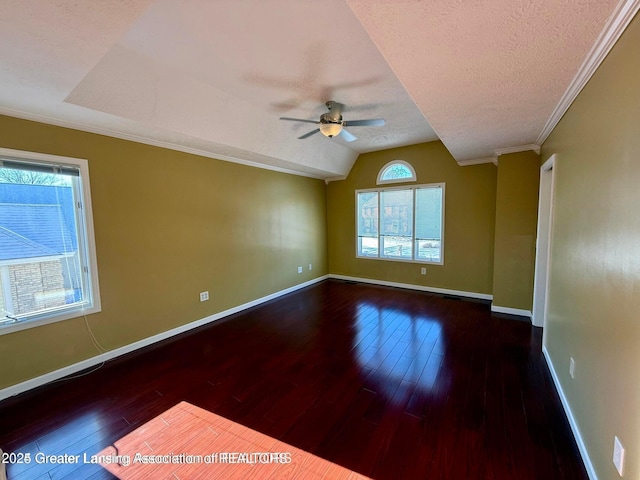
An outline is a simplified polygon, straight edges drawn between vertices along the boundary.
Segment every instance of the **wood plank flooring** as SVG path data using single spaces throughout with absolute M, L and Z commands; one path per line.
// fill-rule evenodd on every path
M 98 370 L 78 378 L 57 382 L 0 403 L 0 447 L 6 452 L 31 455 L 31 462 L 7 465 L 8 478 L 29 480 L 114 478 L 102 467 L 94 464 L 35 462 L 36 455 L 94 455 L 168 409 L 185 401 L 375 480 L 392 479 L 588 479 L 541 351 L 542 331 L 521 320 L 491 314 L 489 304 L 412 291 L 329 280 L 110 362 Z

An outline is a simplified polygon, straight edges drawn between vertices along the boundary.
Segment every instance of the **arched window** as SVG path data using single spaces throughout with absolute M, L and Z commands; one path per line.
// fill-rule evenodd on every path
M 395 160 L 385 165 L 379 172 L 377 180 L 377 184 L 381 184 L 396 183 L 416 181 L 416 176 L 415 171 L 409 163 L 401 160 Z

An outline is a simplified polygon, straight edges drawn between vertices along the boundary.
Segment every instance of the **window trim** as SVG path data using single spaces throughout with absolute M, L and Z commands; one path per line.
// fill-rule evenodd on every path
M 83 305 L 76 308 L 69 308 L 62 312 L 50 311 L 19 322 L 0 325 L 0 336 L 18 331 L 79 317 L 101 311 L 101 305 L 93 220 L 88 161 L 84 159 L 32 152 L 4 148 L 0 147 L 0 162 L 3 158 L 8 161 L 14 160 L 27 163 L 39 163 L 61 167 L 70 167 L 79 169 L 80 185 L 78 193 L 81 199 L 84 214 L 82 220 L 79 224 L 79 228 L 83 227 L 86 264 L 88 269 L 87 286 L 89 301 L 87 305 Z
M 445 237 L 445 195 L 446 191 L 444 182 L 414 185 L 408 185 L 362 189 L 355 190 L 355 241 L 356 259 L 363 259 L 425 264 L 432 265 L 444 265 Z M 432 261 L 416 259 L 404 259 L 395 257 L 393 258 L 380 256 L 380 232 L 378 231 L 378 257 L 359 255 L 358 246 L 358 242 L 359 238 L 358 233 L 359 211 L 358 210 L 358 193 L 376 192 L 379 194 L 384 191 L 405 190 L 412 190 L 414 198 L 413 213 L 413 227 L 412 242 L 415 242 L 415 228 L 416 222 L 415 207 L 415 191 L 424 188 L 441 188 L 442 192 L 441 226 L 440 251 L 440 261 L 436 262 Z M 378 195 L 378 222 L 380 226 L 380 195 Z
M 384 165 L 380 170 L 378 174 L 376 184 L 379 185 L 399 183 L 413 182 L 417 181 L 416 173 L 412 165 L 405 161 L 401 160 L 394 160 Z M 411 177 L 407 178 L 398 178 L 383 180 L 382 177 L 386 170 L 393 165 L 401 165 L 409 169 L 412 175 Z

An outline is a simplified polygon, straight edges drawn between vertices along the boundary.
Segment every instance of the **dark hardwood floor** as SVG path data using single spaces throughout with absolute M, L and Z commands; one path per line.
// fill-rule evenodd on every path
M 524 321 L 492 315 L 488 304 L 399 289 L 329 280 L 107 363 L 97 371 L 78 378 L 57 382 L 0 403 L 0 448 L 7 452 L 55 455 L 95 454 L 152 418 L 183 400 L 375 479 L 588 479 L 541 351 L 542 331 Z M 8 479 L 112 478 L 99 465 L 38 463 L 26 464 L 8 464 Z

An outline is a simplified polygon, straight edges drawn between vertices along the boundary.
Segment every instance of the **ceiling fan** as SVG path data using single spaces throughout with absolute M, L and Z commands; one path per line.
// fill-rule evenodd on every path
M 334 101 L 329 101 L 325 104 L 330 112 L 322 114 L 319 121 L 286 117 L 280 117 L 281 120 L 311 123 L 319 125 L 319 128 L 311 131 L 297 138 L 304 139 L 319 132 L 330 138 L 340 135 L 346 142 L 351 142 L 357 139 L 354 135 L 348 132 L 344 127 L 359 126 L 382 126 L 386 123 L 384 119 L 371 119 L 363 120 L 343 121 L 342 112 L 343 105 Z

